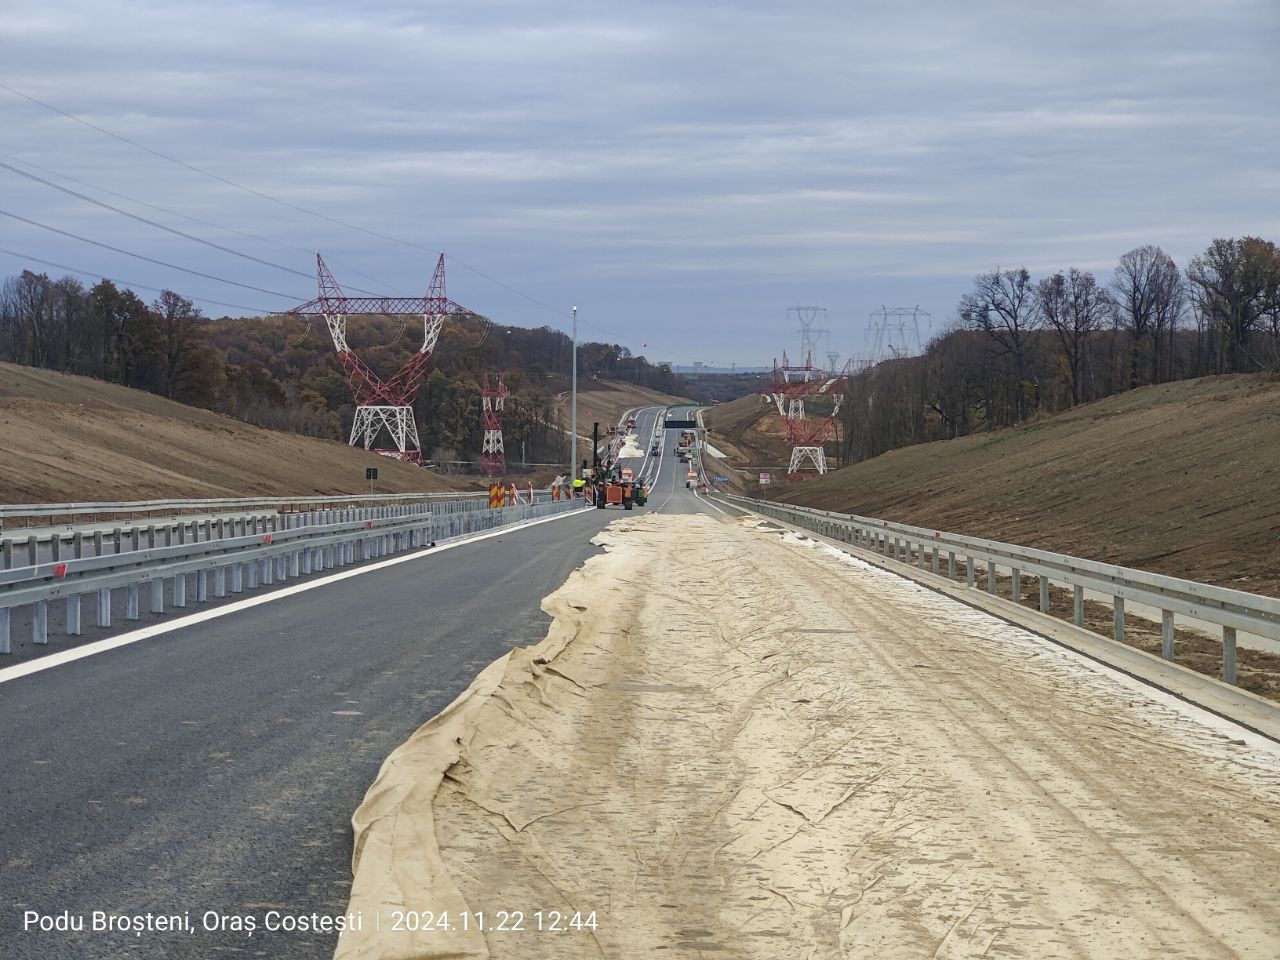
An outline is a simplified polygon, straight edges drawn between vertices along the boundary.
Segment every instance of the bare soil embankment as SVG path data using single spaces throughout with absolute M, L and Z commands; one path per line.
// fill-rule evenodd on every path
M 477 488 L 475 483 L 444 476 L 331 441 L 259 428 L 215 413 L 90 378 L 0 363 L 0 502 L 15 503 L 263 496 L 319 495 L 367 492 L 365 467 L 378 467 L 377 492 L 429 492 Z
M 629 410 L 644 406 L 662 406 L 692 402 L 684 398 L 668 395 L 652 389 L 618 381 L 593 381 L 589 378 L 580 378 L 579 385 L 577 426 L 580 435 L 590 437 L 593 422 L 599 422 L 602 434 L 611 426 L 617 424 L 622 415 Z M 569 429 L 571 414 L 569 392 L 557 394 L 555 409 L 556 418 L 564 431 Z
M 1275 596 L 1280 594 L 1280 393 L 1280 377 L 1243 375 L 1205 378 L 1139 389 L 1014 429 L 906 448 L 796 484 L 773 486 L 769 493 L 778 500 L 983 536 Z M 749 453 L 763 448 L 769 435 L 750 423 L 749 409 L 721 421 L 720 411 L 734 412 L 730 403 L 707 415 L 717 447 L 722 437 Z

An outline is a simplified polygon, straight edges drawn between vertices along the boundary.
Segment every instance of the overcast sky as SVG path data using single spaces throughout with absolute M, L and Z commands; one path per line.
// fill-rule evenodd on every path
M 449 296 L 503 324 L 567 326 L 570 305 L 579 305 L 583 338 L 616 340 L 655 360 L 757 365 L 798 346 L 786 313 L 795 304 L 825 306 L 831 348 L 845 356 L 862 350 L 869 313 L 882 306 L 920 306 L 942 330 L 977 271 L 1024 264 L 1037 275 L 1076 265 L 1108 276 L 1119 254 L 1141 243 L 1161 244 L 1181 266 L 1216 236 L 1258 235 L 1280 241 L 1280 0 L 1117 0 L 1055 4 L 1031 2 L 506 2 L 134 2 L 3 0 L 0 11 L 0 83 L 130 140 L 269 196 L 394 240 L 370 235 L 207 178 L 0 89 L 0 161 L 197 236 L 312 276 L 319 249 L 345 287 L 421 293 L 440 250 L 449 254 Z M 314 281 L 179 238 L 0 169 L 0 209 L 123 249 L 273 292 L 269 294 L 191 276 L 0 216 L 0 247 L 97 274 L 266 311 L 314 297 Z M 64 272 L 0 253 L 0 276 L 28 267 Z M 222 228 L 199 224 L 134 203 L 141 200 Z M 208 315 L 251 312 L 204 303 Z

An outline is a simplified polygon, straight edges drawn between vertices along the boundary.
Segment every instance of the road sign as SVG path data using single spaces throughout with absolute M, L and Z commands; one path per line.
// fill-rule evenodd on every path
M 374 467 L 366 467 L 366 480 L 371 481 L 376 481 L 378 478 L 378 468 Z
M 762 485 L 768 485 L 771 481 L 771 474 L 767 472 L 761 472 L 759 475 L 759 483 Z

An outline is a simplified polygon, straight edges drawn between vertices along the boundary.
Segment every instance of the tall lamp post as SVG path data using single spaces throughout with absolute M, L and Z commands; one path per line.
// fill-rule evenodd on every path
M 571 405 L 571 431 L 570 442 L 571 480 L 579 480 L 577 449 L 577 325 L 577 308 L 575 304 L 572 308 L 572 339 L 573 343 L 572 352 L 571 390 L 572 394 Z

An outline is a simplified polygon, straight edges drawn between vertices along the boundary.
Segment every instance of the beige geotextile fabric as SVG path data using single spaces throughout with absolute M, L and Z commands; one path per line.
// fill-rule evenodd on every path
M 608 552 L 591 560 L 544 603 L 555 622 L 545 642 L 492 664 L 463 696 L 392 754 L 356 815 L 356 872 L 350 908 L 364 915 L 364 929 L 342 935 L 338 958 L 757 958 L 771 960 L 997 957 L 1272 958 L 1280 954 L 1280 905 L 1270 893 L 1280 865 L 1280 757 L 1276 749 L 1020 630 L 918 586 L 758 520 L 650 514 L 618 519 L 600 536 Z M 429 931 L 389 930 L 388 911 L 408 908 Z

